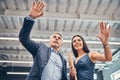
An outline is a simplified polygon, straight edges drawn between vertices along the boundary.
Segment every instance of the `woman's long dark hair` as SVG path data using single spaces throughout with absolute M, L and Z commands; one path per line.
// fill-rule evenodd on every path
M 71 46 L 72 44 L 72 50 L 75 57 L 78 57 L 77 49 L 76 51 L 75 48 L 73 46 L 73 39 L 76 37 L 80 37 L 82 39 L 83 45 L 83 50 L 87 53 L 91 52 L 90 51 L 88 48 L 86 43 L 84 39 L 79 35 L 76 35 L 72 37 Z

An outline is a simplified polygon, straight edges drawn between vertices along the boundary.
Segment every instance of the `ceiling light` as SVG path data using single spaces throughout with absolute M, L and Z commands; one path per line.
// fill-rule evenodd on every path
M 30 73 L 26 72 L 7 72 L 7 74 L 18 75 L 26 75 Z
M 0 37 L 0 40 L 13 40 L 18 41 L 20 39 L 16 38 L 4 37 Z M 32 39 L 32 40 L 40 42 L 38 41 L 47 42 L 50 40 L 48 39 Z M 99 41 L 86 41 L 87 43 L 100 44 L 102 43 Z M 109 42 L 109 44 L 120 45 L 120 42 Z M 72 40 L 63 40 L 63 42 L 68 43 L 72 42 L 70 41 Z
M 4 60 L 0 60 L 1 63 L 29 63 L 33 64 L 33 61 L 10 61 Z

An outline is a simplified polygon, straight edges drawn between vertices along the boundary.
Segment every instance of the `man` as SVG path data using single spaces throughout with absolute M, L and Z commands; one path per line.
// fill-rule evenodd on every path
M 29 74 L 26 79 L 27 80 L 67 80 L 67 75 L 66 62 L 65 60 L 60 53 L 59 50 L 63 42 L 63 39 L 61 34 L 59 33 L 54 33 L 50 38 L 50 47 L 48 47 L 42 43 L 38 43 L 40 44 L 33 42 L 35 41 L 30 40 L 30 33 L 32 29 L 32 27 L 34 23 L 34 19 L 35 19 L 43 15 L 43 13 L 44 3 L 40 1 L 36 2 L 33 2 L 33 3 L 29 16 L 24 19 L 23 27 L 22 28 L 19 35 L 19 39 L 23 46 L 32 54 L 33 58 L 33 60 L 34 62 Z

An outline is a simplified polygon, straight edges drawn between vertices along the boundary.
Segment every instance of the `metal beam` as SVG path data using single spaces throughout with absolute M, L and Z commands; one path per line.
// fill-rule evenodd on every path
M 31 65 L 28 67 L 32 66 L 33 62 L 34 61 L 12 61 L 8 60 L 10 61 L 6 60 L 0 60 L 0 63 L 10 63 L 15 64 L 13 65 L 10 66 L 14 66 L 16 64 L 27 64 Z M 98 69 L 104 66 L 106 64 L 102 63 L 96 63 L 95 68 L 96 69 Z M 68 68 L 70 67 L 68 66 L 67 66 Z M 22 66 L 24 65 L 20 65 Z M 68 64 L 68 63 L 67 62 L 67 64 Z M 20 66 L 19 65 L 19 67 L 20 67 Z
M 82 20 L 93 21 L 97 21 L 101 20 L 110 21 L 118 23 L 120 23 L 120 20 L 119 22 L 120 18 L 120 17 L 116 16 L 108 16 L 100 15 L 102 16 L 98 15 L 90 15 L 86 14 L 72 13 L 59 13 L 55 12 L 57 13 L 52 13 L 45 11 L 43 16 L 40 18 L 54 19 L 63 19 L 68 20 L 66 19 L 78 20 Z M 12 10 L 6 9 L 4 13 L 5 14 L 1 14 L 4 15 L 19 16 L 24 16 L 28 15 L 29 11 L 23 10 Z
M 118 52 L 120 51 L 120 47 L 114 51 L 112 55 L 114 56 L 117 55 L 117 52 L 119 56 L 119 53 Z

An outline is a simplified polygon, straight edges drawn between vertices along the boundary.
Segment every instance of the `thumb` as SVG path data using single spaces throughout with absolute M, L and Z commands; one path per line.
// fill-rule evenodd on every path
M 38 14 L 40 15 L 41 16 L 45 13 L 42 12 Z
M 98 34 L 95 36 L 101 40 L 101 38 L 100 34 Z

